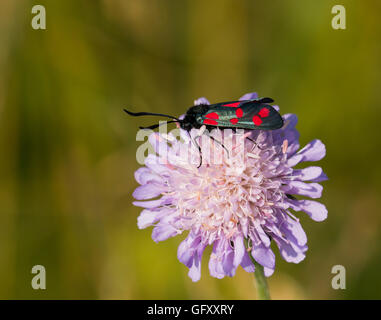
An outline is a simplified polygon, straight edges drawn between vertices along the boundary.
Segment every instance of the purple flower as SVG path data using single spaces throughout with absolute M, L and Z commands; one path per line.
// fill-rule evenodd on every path
M 138 225 L 140 229 L 153 226 L 152 239 L 159 242 L 189 230 L 188 237 L 178 246 L 178 259 L 189 268 L 189 275 L 193 281 L 199 281 L 201 274 L 201 261 L 204 249 L 209 245 L 214 246 L 209 261 L 210 274 L 214 277 L 234 276 L 239 264 L 248 272 L 254 272 L 255 267 L 250 258 L 250 254 L 263 267 L 266 276 L 270 276 L 275 270 L 275 255 L 270 246 L 272 239 L 278 247 L 281 255 L 288 262 L 298 263 L 304 259 L 307 248 L 307 237 L 299 221 L 290 211 L 303 211 L 316 221 L 323 221 L 327 216 L 327 211 L 324 205 L 312 200 L 297 200 L 293 195 L 308 197 L 314 199 L 321 197 L 323 187 L 318 182 L 328 179 L 320 167 L 312 166 L 300 169 L 293 168 L 300 163 L 307 161 L 317 161 L 325 157 L 325 145 L 319 140 L 313 140 L 299 151 L 299 134 L 295 127 L 298 118 L 292 114 L 284 114 L 284 128 L 272 131 L 247 130 L 245 136 L 251 139 L 244 139 L 243 152 L 239 152 L 239 145 L 234 139 L 235 133 L 227 130 L 215 130 L 211 135 L 219 135 L 226 139 L 231 138 L 232 144 L 231 150 L 228 155 L 221 145 L 212 141 L 209 137 L 200 144 L 203 157 L 202 166 L 197 168 L 200 157 L 199 150 L 193 145 L 185 131 L 179 130 L 185 141 L 180 141 L 171 134 L 152 133 L 149 140 L 157 152 L 148 156 L 145 161 L 145 166 L 135 171 L 135 177 L 140 186 L 132 193 L 136 200 L 133 204 L 144 208 L 138 219 Z M 202 135 L 202 129 L 193 129 L 190 133 L 193 138 Z M 242 100 L 252 99 L 258 96 L 254 93 L 243 95 Z M 205 98 L 199 98 L 195 103 L 210 104 Z M 184 155 L 185 148 L 190 154 L 190 162 Z M 212 157 L 204 157 L 208 152 Z

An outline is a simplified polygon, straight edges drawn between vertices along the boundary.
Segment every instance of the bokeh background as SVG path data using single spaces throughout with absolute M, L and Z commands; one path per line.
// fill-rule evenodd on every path
M 48 1 L 0 0 L 0 299 L 256 299 L 252 276 L 240 269 L 235 277 L 218 280 L 209 276 L 206 257 L 203 261 L 202 280 L 193 284 L 187 275 L 187 268 L 176 259 L 177 246 L 185 235 L 157 244 L 150 239 L 151 229 L 138 230 L 136 224 L 139 208 L 133 207 L 131 194 L 137 185 L 132 175 L 139 166 L 135 159 L 135 152 L 140 143 L 135 141 L 138 123 L 124 114 L 121 108 L 181 114 L 201 95 L 213 102 L 233 100 L 248 92 L 257 91 L 260 95 L 273 97 L 283 113 L 297 113 L 302 145 L 317 137 L 327 145 L 327 157 L 320 163 L 331 180 L 324 182 L 323 202 L 328 206 L 329 218 L 318 224 L 301 213 L 301 220 L 309 238 L 307 258 L 298 265 L 285 263 L 277 254 L 277 270 L 269 280 L 272 297 L 280 299 L 352 299 L 381 298 L 381 253 L 380 166 L 381 40 L 381 3 L 376 1 L 282 0 L 265 1 L 243 0 L 52 0 Z M 45 265 L 47 275 L 47 290 L 34 291 L 31 286 L 31 268 L 37 264 Z M 34 4 L 44 4 L 47 15 L 47 30 L 33 30 L 31 9 Z M 347 30 L 333 30 L 331 8 L 336 4 L 345 5 L 347 17 Z M 347 274 L 346 290 L 333 290 L 331 268 L 337 264 L 345 266 Z M 140 125 L 152 124 L 152 119 L 141 118 Z

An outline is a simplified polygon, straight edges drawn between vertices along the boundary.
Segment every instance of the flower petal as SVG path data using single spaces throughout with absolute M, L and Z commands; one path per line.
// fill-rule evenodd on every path
M 270 268 L 264 267 L 264 275 L 267 277 L 269 277 L 274 273 L 275 269 L 275 265 L 274 268 Z
M 305 257 L 305 256 L 304 252 L 308 249 L 307 245 L 301 246 L 299 246 L 291 241 L 282 239 L 277 236 L 273 236 L 275 237 L 273 238 L 276 243 L 278 247 L 282 257 L 288 262 L 297 263 L 301 262 Z
M 316 139 L 309 143 L 302 149 L 287 161 L 289 166 L 294 166 L 300 162 L 305 161 L 316 161 L 320 160 L 324 157 L 326 153 L 326 149 L 324 144 L 323 144 L 320 140 Z
M 144 162 L 146 166 L 154 172 L 160 175 L 163 174 L 167 173 L 169 170 L 169 168 L 161 163 L 162 160 L 156 155 L 152 154 L 148 154 Z
M 251 273 L 255 271 L 255 267 L 249 256 L 249 255 L 246 250 L 242 260 L 241 265 L 245 271 Z
M 152 232 L 152 239 L 156 242 L 164 241 L 165 240 L 178 234 L 179 234 L 178 229 L 176 228 L 172 225 L 167 223 L 163 223 L 159 222 L 154 228 Z
M 188 275 L 192 280 L 193 282 L 197 282 L 201 277 L 201 265 L 202 255 L 205 248 L 205 246 L 199 246 L 194 257 L 192 265 L 189 270 Z
M 322 221 L 326 219 L 328 211 L 324 205 L 318 202 L 310 200 L 299 200 L 287 199 L 287 201 L 290 205 L 293 210 L 298 211 L 303 211 L 307 213 L 314 221 L 318 221 L 318 222 Z
M 294 129 L 298 121 L 298 119 L 296 115 L 291 113 L 283 115 L 283 118 L 285 123 L 281 130 L 286 130 Z
M 161 207 L 160 209 L 152 210 L 150 210 L 146 209 L 142 211 L 137 220 L 138 220 L 138 227 L 139 229 L 143 229 L 148 227 L 159 221 L 160 217 L 164 215 L 170 214 L 174 212 L 174 209 L 166 207 Z
M 251 252 L 252 255 L 255 260 L 260 264 L 265 267 L 272 269 L 275 267 L 275 255 L 273 252 L 270 247 L 266 247 L 261 243 L 257 245 L 253 243 L 253 248 Z
M 134 200 L 133 205 L 149 209 L 150 208 L 154 208 L 158 207 L 162 205 L 166 205 L 171 204 L 172 200 L 172 198 L 170 197 L 164 197 L 163 195 L 163 197 L 157 200 L 145 201 L 135 201 Z
M 209 264 L 209 269 L 212 276 L 220 279 L 227 275 L 231 277 L 234 276 L 236 269 L 238 265 L 234 265 L 234 251 L 230 244 L 230 239 L 222 238 L 214 242 L 213 251 L 210 257 Z
M 304 181 L 316 179 L 322 175 L 323 171 L 320 167 L 315 166 L 311 166 L 303 169 L 297 169 L 293 170 L 292 177 L 298 179 L 296 180 L 300 180 Z
M 281 225 L 279 228 L 282 232 L 285 237 L 286 238 L 300 246 L 304 246 L 307 242 L 307 237 L 304 230 L 299 222 L 300 221 L 295 221 L 295 220 L 288 216 L 286 216 L 285 220 L 281 221 Z
M 221 240 L 216 240 L 214 243 L 212 254 L 210 255 L 209 264 L 209 269 L 210 275 L 219 279 L 222 279 L 225 275 L 221 261 L 222 261 L 221 254 L 219 249 Z
M 245 100 L 249 100 L 256 99 L 258 98 L 258 94 L 255 92 L 251 93 L 248 93 L 244 95 L 239 99 L 240 101 Z
M 162 177 L 161 177 L 146 167 L 142 167 L 137 170 L 136 170 L 134 175 L 137 182 L 142 185 L 146 184 L 149 182 L 155 181 L 156 182 L 162 182 Z
M 275 130 L 271 131 L 274 143 L 275 144 L 282 144 L 285 139 L 287 139 L 289 144 L 290 145 L 296 141 L 294 140 L 298 140 L 299 136 L 299 135 L 298 131 L 294 128 L 297 122 L 297 116 L 293 114 L 286 114 L 282 116 L 284 123 L 282 128 Z M 286 137 L 291 133 L 292 133 L 290 137 Z
M 169 147 L 166 139 L 164 139 L 157 131 L 149 136 L 149 141 L 154 150 L 158 155 L 166 157 L 167 156 L 169 151 Z
M 320 182 L 328 180 L 328 176 L 322 171 L 320 175 L 321 176 L 319 176 L 316 178 L 309 180 L 312 182 Z
M 242 235 L 238 236 L 237 236 L 234 241 L 234 259 L 233 263 L 235 267 L 238 267 L 241 263 L 245 253 L 245 250 L 244 239 Z
M 255 227 L 256 233 L 264 246 L 267 247 L 269 247 L 271 243 L 271 241 L 267 234 L 265 233 L 263 229 L 260 225 L 256 225 Z
M 320 184 L 316 183 L 306 183 L 299 181 L 290 181 L 287 185 L 283 185 L 281 188 L 283 191 L 289 194 L 293 194 L 305 196 L 313 198 L 320 198 L 323 190 L 323 188 Z
M 153 198 L 158 196 L 167 191 L 167 187 L 161 184 L 155 183 L 150 183 L 137 187 L 133 193 L 133 197 L 138 200 L 145 200 Z
M 186 265 L 189 269 L 188 276 L 195 282 L 199 280 L 201 276 L 201 260 L 203 252 L 206 246 L 201 240 L 201 236 L 191 231 L 186 239 L 182 241 L 178 248 L 178 252 L 177 254 L 179 261 Z
M 194 105 L 196 106 L 197 105 L 210 105 L 210 102 L 205 97 L 201 97 L 194 101 Z
M 188 268 L 191 267 L 194 254 L 197 249 L 197 248 L 201 241 L 201 236 L 197 235 L 193 234 L 195 233 L 190 232 L 186 239 L 181 242 L 178 248 L 177 256 L 180 262 L 181 262 L 187 266 Z

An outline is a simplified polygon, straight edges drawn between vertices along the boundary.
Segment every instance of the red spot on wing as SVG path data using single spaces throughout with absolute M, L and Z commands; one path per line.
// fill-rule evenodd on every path
M 234 119 L 230 119 L 230 122 L 235 125 L 236 124 L 238 123 L 238 118 L 232 118 Z
M 216 125 L 218 125 L 218 122 L 214 120 L 206 119 L 204 119 L 203 124 Z
M 237 102 L 236 102 L 224 105 L 222 106 L 229 107 L 238 107 L 241 102 L 239 101 Z
M 215 112 L 211 112 L 213 113 L 206 114 L 205 117 L 211 119 L 219 119 L 219 115 Z
M 260 117 L 264 118 L 268 116 L 269 116 L 270 111 L 266 108 L 265 107 L 261 109 L 258 114 L 260 115 Z
M 256 126 L 260 126 L 262 122 L 261 118 L 259 116 L 255 115 L 253 118 L 253 122 Z
M 237 108 L 236 111 L 236 115 L 239 119 L 240 118 L 243 116 L 243 110 L 241 108 Z

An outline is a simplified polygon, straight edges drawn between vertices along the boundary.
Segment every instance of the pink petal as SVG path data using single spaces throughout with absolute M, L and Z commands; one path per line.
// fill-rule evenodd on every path
M 174 213 L 174 209 L 166 208 L 167 207 L 163 207 L 157 210 L 149 210 L 147 209 L 143 210 L 138 218 L 138 227 L 139 229 L 143 229 L 148 227 L 152 225 L 159 220 L 161 216 L 168 214 Z
M 276 237 L 274 237 L 274 241 L 275 240 L 277 244 L 282 257 L 288 262 L 297 263 L 301 262 L 305 257 L 305 256 L 304 252 L 307 250 L 307 246 L 301 246 L 303 247 L 298 246 L 291 241 L 286 242 L 283 240 Z
M 264 275 L 267 277 L 269 277 L 274 273 L 275 269 L 275 265 L 274 268 L 270 268 L 264 267 Z
M 255 260 L 260 264 L 265 267 L 272 268 L 274 268 L 275 264 L 275 255 L 271 249 L 272 248 L 266 247 L 262 244 L 256 245 L 253 244 L 253 248 L 251 252 L 252 255 Z
M 258 94 L 255 92 L 251 93 L 248 93 L 244 95 L 239 99 L 240 101 L 247 100 L 257 99 L 258 98 Z
M 163 241 L 178 234 L 178 233 L 177 229 L 173 226 L 169 224 L 165 223 L 158 223 L 154 228 L 152 234 L 152 239 L 156 242 Z
M 293 166 L 302 161 L 316 161 L 320 160 L 325 156 L 326 152 L 325 146 L 320 140 L 316 139 L 309 143 L 302 149 L 296 154 L 288 160 L 288 165 Z
M 241 265 L 245 271 L 251 273 L 255 271 L 255 267 L 249 256 L 249 255 L 245 250 L 245 253 L 242 260 Z
M 167 187 L 163 185 L 155 183 L 150 183 L 137 187 L 133 193 L 133 197 L 138 200 L 145 200 L 153 198 L 158 196 L 167 191 Z
M 314 221 L 318 221 L 318 222 L 322 221 L 326 219 L 328 211 L 324 205 L 318 202 L 310 200 L 295 200 L 289 199 L 286 201 L 290 204 L 292 209 L 296 211 L 303 211 L 307 213 Z
M 285 192 L 289 194 L 293 194 L 305 196 L 312 198 L 320 198 L 323 190 L 323 188 L 320 184 L 316 183 L 306 183 L 299 181 L 291 181 L 286 185 L 282 186 L 281 189 Z
M 135 178 L 138 183 L 142 185 L 149 183 L 147 182 L 155 181 L 161 183 L 162 181 L 162 177 L 161 177 L 146 167 L 142 167 L 135 171 Z
M 243 236 L 237 236 L 235 240 L 234 241 L 234 260 L 233 262 L 235 267 L 238 267 L 241 263 L 245 252 L 245 248 Z
M 303 169 L 297 169 L 293 171 L 292 176 L 298 179 L 303 181 L 316 179 L 316 178 L 320 177 L 323 171 L 320 167 L 315 166 L 311 166 Z
M 210 105 L 210 102 L 204 97 L 202 97 L 194 101 L 194 105 L 196 106 L 197 105 Z
M 153 208 L 158 207 L 162 205 L 169 204 L 171 203 L 172 199 L 167 197 L 162 197 L 161 199 L 148 201 L 135 201 L 134 200 L 133 205 L 140 207 L 147 208 Z

